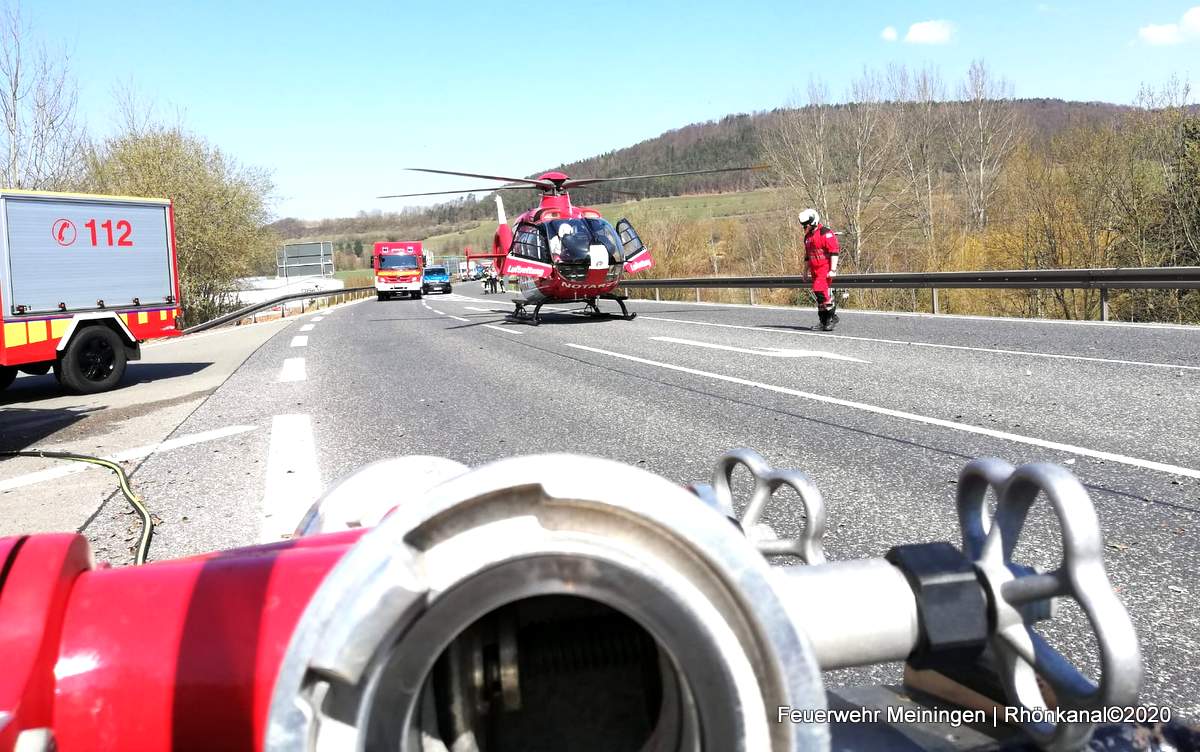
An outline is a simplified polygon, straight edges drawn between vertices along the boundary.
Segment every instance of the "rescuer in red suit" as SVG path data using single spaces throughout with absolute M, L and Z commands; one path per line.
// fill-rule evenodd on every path
M 812 289 L 817 301 L 820 326 L 823 331 L 832 331 L 838 320 L 836 313 L 836 305 L 830 285 L 831 278 L 835 277 L 837 272 L 839 248 L 837 238 L 833 231 L 820 224 L 818 212 L 811 208 L 800 212 L 799 219 L 805 233 L 804 239 L 805 253 L 805 274 L 812 282 Z

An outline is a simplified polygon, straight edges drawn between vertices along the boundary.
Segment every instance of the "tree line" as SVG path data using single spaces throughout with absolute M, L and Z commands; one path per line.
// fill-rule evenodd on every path
M 840 101 L 833 101 L 825 82 L 811 81 L 805 105 L 778 118 L 762 139 L 764 154 L 795 203 L 815 206 L 833 228 L 842 231 L 844 270 L 854 272 L 1200 265 L 1200 112 L 1189 104 L 1188 85 L 1177 80 L 1141 90 L 1134 107 L 1121 109 L 1110 117 L 1069 120 L 1050 133 L 1029 120 L 1013 98 L 1011 85 L 977 60 L 958 83 L 947 85 L 936 68 L 865 70 L 850 85 Z M 950 296 L 951 305 L 993 312 L 1084 318 L 1097 317 L 1099 291 L 1047 290 L 984 294 L 961 291 Z M 1122 292 L 1115 303 L 1120 317 L 1133 320 L 1200 321 L 1200 298 L 1190 291 L 1144 291 Z M 881 302 L 898 294 L 880 291 L 864 296 Z
M 237 301 L 237 279 L 257 273 L 274 273 L 277 236 L 268 229 L 272 184 L 267 172 L 242 165 L 182 125 L 154 117 L 152 108 L 138 102 L 130 91 L 116 91 L 119 121 L 108 136 L 93 138 L 77 117 L 77 90 L 66 54 L 33 44 L 33 32 L 16 5 L 0 5 L 0 181 L 9 188 L 172 198 L 185 323 L 199 323 L 231 309 Z

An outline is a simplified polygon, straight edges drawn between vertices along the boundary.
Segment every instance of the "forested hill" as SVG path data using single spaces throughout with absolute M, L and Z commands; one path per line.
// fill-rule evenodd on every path
M 578 177 L 603 177 L 660 173 L 757 164 L 762 161 L 761 149 L 762 137 L 780 116 L 781 110 L 768 112 L 730 115 L 719 120 L 688 125 L 636 144 L 573 163 L 548 166 L 533 175 L 553 169 Z M 494 204 L 485 196 L 467 196 L 435 206 L 392 213 L 362 213 L 354 217 L 327 219 L 315 222 L 284 218 L 270 226 L 284 239 L 372 234 L 386 234 L 415 239 L 494 215 Z M 771 184 L 771 175 L 758 172 L 741 172 L 636 181 L 615 185 L 578 189 L 572 193 L 578 204 L 599 204 L 630 197 L 613 193 L 613 188 L 642 197 L 738 191 Z M 1027 99 L 1016 101 L 1019 112 L 1036 136 L 1048 137 L 1070 125 L 1107 123 L 1130 109 L 1126 106 L 1094 102 L 1072 102 L 1055 99 Z M 521 206 L 535 201 L 535 193 L 511 192 L 510 206 Z

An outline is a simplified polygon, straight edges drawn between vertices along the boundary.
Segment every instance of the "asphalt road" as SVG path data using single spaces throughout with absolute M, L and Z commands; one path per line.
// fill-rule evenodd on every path
M 142 345 L 142 359 L 129 364 L 127 373 L 118 390 L 87 396 L 65 394 L 53 375 L 20 375 L 9 388 L 0 393 L 0 452 L 33 448 L 110 457 L 123 461 L 131 472 L 153 452 L 170 451 L 171 444 L 160 443 L 173 437 L 173 443 L 203 441 L 209 437 L 178 434 L 176 428 L 259 347 L 289 322 L 275 321 L 188 337 L 160 340 Z M 83 527 L 114 494 L 114 478 L 106 472 L 86 471 L 91 466 L 50 459 L 22 457 L 0 460 L 0 536 L 42 531 L 74 530 Z M 221 432 L 252 430 L 252 426 L 226 427 Z
M 473 465 L 513 454 L 568 451 L 621 459 L 679 482 L 708 479 L 714 459 L 731 446 L 757 448 L 774 466 L 802 469 L 820 486 L 830 512 L 825 548 L 831 560 L 881 556 L 893 544 L 960 539 L 954 504 L 956 473 L 972 456 L 1063 463 L 1083 480 L 1102 520 L 1108 575 L 1135 619 L 1148 672 L 1142 700 L 1200 718 L 1200 542 L 1200 331 L 1194 328 L 1022 321 L 844 311 L 836 333 L 813 331 L 815 312 L 803 309 L 636 302 L 636 321 L 589 318 L 546 310 L 541 327 L 505 322 L 506 296 L 481 294 L 478 284 L 464 284 L 452 296 L 352 304 L 317 317 L 302 316 L 261 346 L 176 428 L 172 436 L 198 435 L 237 425 L 253 429 L 149 456 L 138 468 L 133 481 L 161 520 L 151 557 L 161 559 L 279 537 L 321 487 L 377 458 L 416 453 L 442 455 Z M 1055 567 L 1062 551 L 1057 526 L 1043 503 L 1035 506 L 1015 555 L 1026 564 Z M 1040 628 L 1052 643 L 1095 675 L 1088 625 L 1079 608 L 1066 607 L 1054 622 Z M 128 519 L 118 501 L 106 504 L 84 530 L 102 558 L 127 559 Z M 830 674 L 832 685 L 898 680 L 898 665 Z M 781 535 L 795 529 L 794 511 L 785 501 L 769 511 L 768 520 Z

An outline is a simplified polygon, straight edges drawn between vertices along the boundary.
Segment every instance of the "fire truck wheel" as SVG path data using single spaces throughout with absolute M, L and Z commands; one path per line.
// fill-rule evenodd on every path
M 422 294 L 420 291 L 412 293 L 413 300 L 414 299 L 418 300 L 422 298 Z
M 377 292 L 377 300 L 380 301 L 384 301 L 385 299 L 385 294 L 381 292 Z
M 54 366 L 56 377 L 68 391 L 81 394 L 101 392 L 114 387 L 122 378 L 126 369 L 126 354 L 124 344 L 116 333 L 106 326 L 96 325 L 84 328 L 73 338 L 62 356 Z
M 16 377 L 18 369 L 16 367 L 6 366 L 0 366 L 0 391 L 4 390 L 13 382 Z

